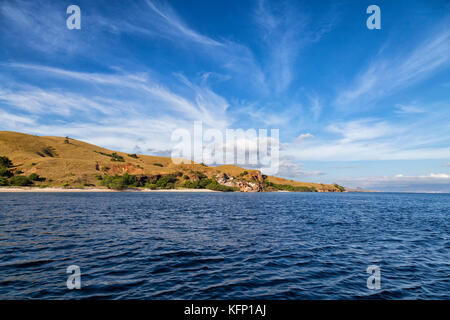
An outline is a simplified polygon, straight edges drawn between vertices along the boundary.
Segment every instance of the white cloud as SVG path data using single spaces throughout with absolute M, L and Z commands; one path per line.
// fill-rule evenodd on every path
M 85 52 L 89 47 L 88 43 L 86 39 L 92 39 L 96 30 L 91 30 L 89 37 L 85 36 L 81 36 L 82 32 L 71 32 L 66 27 L 66 16 L 64 7 L 60 7 L 51 2 L 39 1 L 25 1 L 17 0 L 15 1 L 2 1 L 0 4 L 0 22 L 6 22 L 0 27 L 7 28 L 8 32 L 3 32 L 0 36 L 4 36 L 11 45 L 19 47 L 23 50 L 26 47 L 39 52 L 47 54 L 67 54 Z
M 403 114 L 411 114 L 424 113 L 425 111 L 424 109 L 413 105 L 406 105 L 398 104 L 395 106 L 397 110 L 395 110 L 396 113 Z
M 162 3 L 156 5 L 154 1 L 146 0 L 148 7 L 156 14 L 152 17 L 158 20 L 155 24 L 158 28 L 161 33 L 169 34 L 167 35 L 172 36 L 178 36 L 179 38 L 183 38 L 188 39 L 192 41 L 197 42 L 203 45 L 214 46 L 223 46 L 223 44 L 218 41 L 214 40 L 195 31 L 185 24 L 181 18 L 173 11 L 171 7 Z
M 306 134 L 300 134 L 294 141 L 295 143 L 299 143 L 309 138 L 313 138 L 315 136 L 309 133 L 304 133 Z
M 327 126 L 327 130 L 341 135 L 343 137 L 340 143 L 346 143 L 355 141 L 368 140 L 374 139 L 397 133 L 401 130 L 397 129 L 385 122 L 372 119 L 361 119 L 352 121 L 330 124 L 332 125 Z
M 226 100 L 214 93 L 207 87 L 201 87 L 185 82 L 190 89 L 194 90 L 194 99 L 189 99 L 173 92 L 143 74 L 107 74 L 79 72 L 36 65 L 14 64 L 4 64 L 4 66 L 38 72 L 40 76 L 44 74 L 49 77 L 80 81 L 90 85 L 95 84 L 101 88 L 101 92 L 109 91 L 115 94 L 126 89 L 121 98 L 114 104 L 119 107 L 122 101 L 122 108 L 129 110 L 131 105 L 135 105 L 140 112 L 149 112 L 151 108 L 163 114 L 170 111 L 176 113 L 183 119 L 200 120 L 212 126 L 219 127 L 226 126 L 227 122 L 226 111 L 228 104 Z M 103 106 L 95 102 L 95 98 L 72 94 L 69 89 L 60 89 L 60 94 L 46 92 L 36 89 L 34 92 L 30 90 L 25 94 L 16 95 L 14 94 L 4 97 L 18 107 L 27 108 L 29 112 L 37 112 L 45 110 L 44 106 L 51 106 L 50 110 L 56 111 L 56 106 L 60 106 L 59 112 L 67 115 L 70 109 L 82 108 L 86 111 L 87 107 L 101 110 L 107 114 L 108 110 Z M 139 107 L 144 97 L 147 101 L 145 105 Z M 119 110 L 113 109 L 116 115 Z
M 325 173 L 319 170 L 305 170 L 304 164 L 296 162 L 295 158 L 288 156 L 281 156 L 279 163 L 279 169 L 277 175 L 281 177 L 290 178 L 300 178 L 325 175 Z
M 0 110 L 0 123 L 3 128 L 7 128 L 12 129 L 18 124 L 23 125 L 21 124 L 30 125 L 35 124 L 35 119 L 29 117 L 21 116 L 20 116 L 13 114 Z
M 165 152 L 173 146 L 170 140 L 172 131 L 179 128 L 192 129 L 194 121 L 203 121 L 206 126 L 217 128 L 225 128 L 231 123 L 227 115 L 228 102 L 206 86 L 199 86 L 183 77 L 178 77 L 183 88 L 184 95 L 174 92 L 152 80 L 144 74 L 114 74 L 86 73 L 34 65 L 2 65 L 16 71 L 25 70 L 25 76 L 32 77 L 36 74 L 50 80 L 57 80 L 61 84 L 61 88 L 44 90 L 24 83 L 9 82 L 7 90 L 0 87 L 0 102 L 7 106 L 14 113 L 27 112 L 35 122 L 23 117 L 9 118 L 15 121 L 9 125 L 11 130 L 47 135 L 51 134 L 64 136 L 68 135 L 113 149 L 130 151 L 137 146 L 144 151 L 151 150 Z M 50 125 L 49 118 L 53 119 Z
M 370 64 L 366 70 L 356 77 L 352 86 L 339 94 L 336 100 L 337 106 L 347 106 L 357 102 L 369 102 L 383 97 L 390 94 L 396 90 L 410 86 L 438 71 L 441 70 L 450 63 L 450 30 L 445 27 L 434 33 L 427 39 L 418 44 L 415 49 L 406 55 L 399 55 L 395 58 L 389 59 L 379 57 Z
M 311 25 L 311 18 L 303 8 L 299 8 L 291 2 L 281 1 L 271 2 L 260 0 L 255 11 L 254 19 L 260 31 L 262 40 L 268 53 L 268 57 L 266 63 L 266 71 L 272 83 L 271 87 L 278 93 L 288 89 L 295 76 L 294 66 L 298 59 L 302 48 L 303 47 L 319 40 L 325 34 L 331 31 L 336 22 L 336 14 L 331 12 L 326 12 L 324 22 L 317 18 L 314 24 L 320 27 L 315 30 Z
M 310 96 L 309 99 L 311 104 L 310 109 L 313 115 L 314 122 L 315 120 L 316 122 L 319 118 L 322 110 L 322 105 L 321 107 L 320 101 L 317 95 L 312 95 L 314 96 Z
M 426 192 L 450 192 L 450 175 L 443 173 L 431 173 L 426 175 L 410 176 L 399 174 L 392 176 L 371 177 L 349 178 L 343 178 L 339 179 L 339 183 L 351 188 L 361 187 L 365 189 L 384 191 L 397 191 Z
M 333 135 L 316 135 L 315 139 L 299 148 L 296 143 L 286 144 L 284 151 L 286 155 L 290 155 L 301 161 L 311 160 L 322 161 L 326 160 L 341 161 L 380 160 L 433 159 L 450 159 L 450 150 L 448 136 L 440 133 L 438 129 L 439 123 L 435 122 L 434 125 L 437 131 L 431 134 L 423 133 L 422 123 L 401 125 L 396 125 L 377 119 L 359 119 L 350 121 L 332 123 L 324 128 Z M 446 130 L 445 126 L 442 130 Z

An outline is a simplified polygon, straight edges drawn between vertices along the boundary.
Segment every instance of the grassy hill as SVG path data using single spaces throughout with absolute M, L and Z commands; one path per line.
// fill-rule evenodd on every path
M 311 188 L 311 190 L 322 192 L 327 191 L 333 192 L 340 191 L 338 187 L 332 185 L 300 182 L 271 176 L 263 176 L 256 170 L 251 170 L 232 165 L 225 165 L 214 167 L 206 166 L 202 164 L 187 164 L 175 165 L 170 158 L 163 157 L 131 154 L 110 150 L 77 140 L 69 138 L 57 137 L 37 136 L 14 132 L 0 131 L 0 156 L 7 156 L 12 162 L 14 166 L 10 170 L 18 175 L 28 176 L 34 174 L 44 177 L 46 181 L 36 181 L 33 185 L 44 187 L 70 187 L 74 188 L 95 187 L 106 187 L 101 179 L 105 177 L 131 175 L 140 178 L 145 177 L 148 185 L 165 176 L 176 176 L 174 187 L 182 187 L 188 181 L 194 182 L 203 179 L 217 180 L 216 176 L 224 174 L 233 179 L 228 184 L 234 186 L 236 182 L 241 181 L 245 184 L 250 184 L 254 181 L 261 180 L 259 184 L 264 184 L 264 191 L 286 190 L 291 191 L 305 191 L 300 188 Z M 286 188 L 281 186 L 292 186 Z

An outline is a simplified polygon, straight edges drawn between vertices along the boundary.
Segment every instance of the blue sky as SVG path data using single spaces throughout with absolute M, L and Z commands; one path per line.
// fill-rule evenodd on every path
M 169 155 L 172 147 L 171 133 L 178 128 L 191 128 L 194 121 L 202 120 L 205 126 L 222 129 L 276 128 L 280 130 L 280 170 L 278 175 L 298 180 L 328 183 L 336 182 L 346 186 L 391 191 L 450 191 L 450 5 L 448 1 L 183 1 L 16 1 L 4 0 L 0 5 L 0 129 L 44 135 L 70 136 L 112 149 L 148 154 Z M 81 8 L 81 30 L 68 30 L 66 8 L 74 3 Z M 366 8 L 373 3 L 381 8 L 381 30 L 368 30 Z

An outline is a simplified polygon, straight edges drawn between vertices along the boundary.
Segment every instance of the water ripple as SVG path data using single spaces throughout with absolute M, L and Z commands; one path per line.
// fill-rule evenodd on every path
M 431 299 L 450 299 L 450 293 L 450 195 L 402 194 L 376 193 L 356 194 L 272 193 L 262 194 L 122 193 L 0 194 L 0 299 Z M 72 264 L 80 266 L 82 274 L 82 290 L 68 290 L 66 268 Z M 381 290 L 369 290 L 366 285 L 367 277 L 366 268 L 373 264 L 381 266 Z

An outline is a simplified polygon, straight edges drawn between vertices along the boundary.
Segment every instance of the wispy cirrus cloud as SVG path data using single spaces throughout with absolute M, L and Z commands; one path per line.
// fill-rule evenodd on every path
M 319 27 L 311 27 L 311 16 L 296 5 L 290 2 L 285 1 L 275 2 L 270 2 L 263 0 L 259 0 L 254 15 L 254 19 L 260 30 L 261 38 L 265 44 L 268 56 L 266 63 L 266 72 L 270 75 L 271 81 L 271 85 L 277 93 L 283 92 L 284 90 L 288 89 L 294 77 L 294 67 L 300 54 L 301 49 L 310 44 L 320 40 L 323 35 L 331 31 L 337 20 L 336 14 L 331 13 L 322 21 L 318 20 Z
M 203 45 L 214 46 L 224 46 L 224 44 L 209 37 L 201 34 L 197 32 L 188 26 L 167 3 L 148 0 L 144 1 L 153 12 L 157 20 L 152 22 L 158 29 L 160 34 L 171 37 L 186 39 Z
M 295 144 L 286 146 L 284 150 L 286 155 L 290 155 L 301 161 L 311 160 L 316 161 L 332 160 L 334 161 L 385 160 L 441 159 L 446 159 L 450 157 L 450 150 L 448 137 L 439 132 L 429 135 L 418 136 L 415 132 L 421 132 L 424 124 L 418 123 L 401 125 L 374 118 L 331 123 L 325 129 L 333 135 L 317 137 L 311 141 L 305 140 L 300 149 Z
M 0 2 L 0 27 L 4 30 L 9 30 L 0 34 L 0 38 L 4 38 L 13 46 L 20 47 L 25 50 L 25 48 L 52 56 L 63 53 L 66 54 L 76 54 L 84 52 L 92 48 L 87 40 L 95 38 L 98 33 L 95 29 L 91 30 L 89 36 L 82 32 L 83 29 L 76 32 L 72 32 L 66 28 L 66 7 L 51 2 L 41 1 L 30 1 L 14 0 Z
M 143 74 L 117 73 L 88 73 L 37 65 L 15 64 L 3 64 L 2 68 L 11 69 L 23 73 L 21 82 L 10 81 L 7 88 L 0 87 L 0 102 L 8 111 L 8 116 L 18 112 L 28 114 L 28 118 L 24 117 L 8 118 L 12 120 L 10 128 L 19 131 L 45 134 L 46 130 L 55 134 L 67 132 L 65 135 L 81 138 L 93 143 L 103 141 L 102 145 L 112 148 L 121 149 L 126 146 L 134 145 L 133 140 L 138 141 L 142 150 L 157 150 L 162 147 L 165 151 L 170 145 L 170 136 L 172 131 L 180 127 L 191 128 L 193 121 L 203 121 L 206 125 L 218 128 L 223 128 L 229 125 L 230 121 L 226 113 L 228 102 L 208 87 L 194 84 L 185 77 L 179 76 L 174 78 L 184 89 L 184 94 L 176 93 Z M 43 90 L 29 83 L 36 76 L 40 77 L 45 76 L 48 80 L 52 79 L 58 83 L 57 88 Z M 39 124 L 29 119 L 40 119 Z M 116 140 L 118 144 L 111 144 Z
M 413 85 L 445 67 L 450 64 L 450 33 L 449 29 L 444 27 L 434 33 L 427 39 L 421 42 L 411 51 L 405 54 L 403 53 L 391 58 L 386 58 L 385 54 L 377 56 L 369 66 L 361 73 L 356 78 L 350 88 L 346 89 L 339 93 L 335 102 L 339 107 L 343 107 L 355 104 L 369 103 L 391 94 L 397 90 Z
M 34 125 L 36 120 L 31 117 L 19 116 L 18 115 L 6 112 L 7 111 L 0 110 L 0 125 L 2 128 L 12 130 L 16 128 L 17 126 L 22 125 Z
M 190 100 L 182 96 L 171 91 L 166 87 L 148 77 L 144 74 L 114 73 L 95 73 L 81 72 L 43 66 L 37 65 L 15 64 L 4 64 L 5 67 L 34 71 L 41 76 L 45 74 L 49 77 L 80 81 L 88 85 L 95 85 L 108 89 L 117 94 L 119 91 L 112 89 L 117 88 L 123 91 L 122 101 L 124 102 L 122 107 L 128 109 L 134 98 L 142 99 L 143 94 L 148 100 L 148 104 L 137 109 L 139 111 L 164 107 L 161 113 L 165 110 L 171 110 L 184 118 L 201 120 L 211 125 L 219 126 L 223 126 L 226 121 L 225 113 L 228 106 L 227 102 L 214 93 L 207 87 L 195 87 L 190 84 L 189 87 L 195 91 L 194 100 Z M 46 95 L 42 90 L 39 94 L 28 91 L 29 98 L 25 102 L 17 105 L 30 110 L 42 110 L 34 106 L 40 106 L 37 102 L 40 98 L 47 101 L 53 96 Z M 5 92 L 5 99 L 9 98 L 17 103 L 21 102 L 25 98 L 6 96 Z M 58 97 L 54 97 L 53 102 L 56 106 L 58 98 L 62 101 L 67 101 L 62 94 Z M 102 106 L 93 103 L 87 105 L 102 110 Z M 79 100 L 79 104 L 85 100 L 80 96 L 75 96 L 73 100 Z M 67 102 L 66 107 L 72 107 L 77 104 Z M 209 104 L 206 109 L 204 104 Z M 72 90 L 67 88 L 62 90 Z M 31 105 L 27 104 L 31 101 Z
M 337 122 L 330 125 L 327 128 L 328 131 L 339 134 L 342 138 L 340 140 L 341 143 L 345 143 L 357 141 L 371 140 L 382 137 L 391 136 L 395 134 L 401 133 L 402 130 L 391 125 L 385 122 L 374 119 L 361 119 L 357 120 L 344 122 Z

